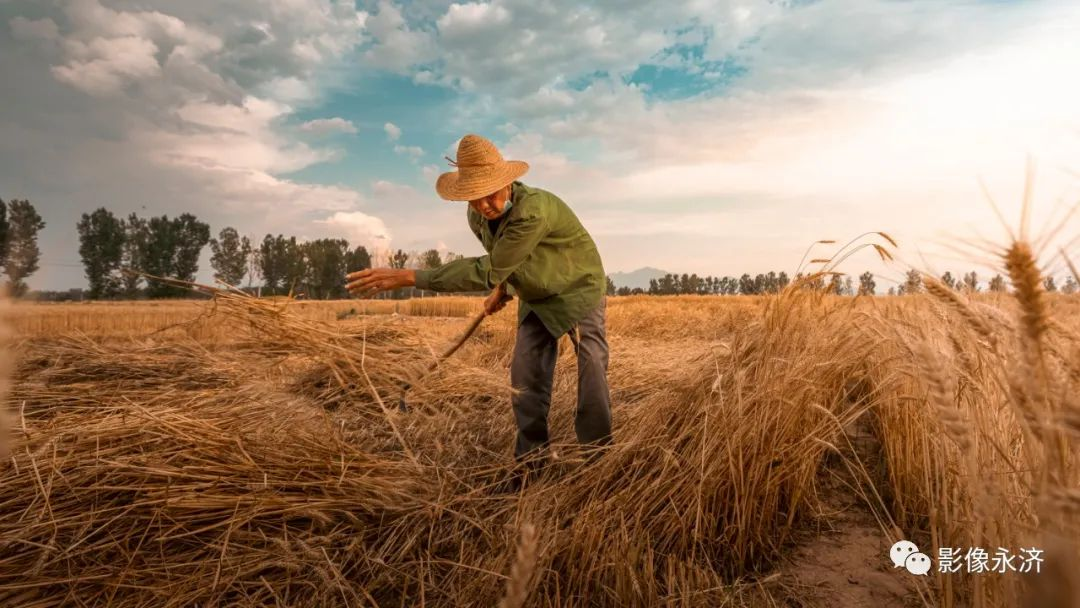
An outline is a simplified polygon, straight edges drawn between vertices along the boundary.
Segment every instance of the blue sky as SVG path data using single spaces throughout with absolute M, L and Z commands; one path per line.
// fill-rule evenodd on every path
M 47 0 L 0 0 L 0 77 L 13 85 L 0 88 L 0 198 L 31 198 L 49 223 L 42 235 L 43 263 L 33 288 L 82 286 L 74 226 L 80 214 L 104 205 L 118 214 L 195 213 L 217 230 L 229 224 L 257 239 L 270 231 L 306 238 L 343 237 L 378 250 L 436 248 L 474 255 L 482 252 L 465 225 L 463 206 L 438 200 L 431 187 L 461 135 L 475 131 L 494 140 L 508 157 L 530 161 L 529 183 L 555 192 L 572 206 L 595 237 L 610 273 L 649 266 L 704 275 L 793 270 L 808 243 L 825 238 L 843 240 L 869 230 L 887 230 L 901 241 L 903 263 L 884 268 L 869 259 L 852 261 L 850 272 L 873 269 L 886 285 L 911 265 L 937 271 L 975 268 L 976 259 L 956 260 L 941 244 L 978 235 L 999 239 L 1004 233 L 979 189 L 981 178 L 1010 217 L 1015 217 L 1027 156 L 1038 159 L 1038 210 L 1049 217 L 1080 197 L 1076 174 L 1080 148 L 1080 9 L 1066 1 L 694 0 L 689 2 L 514 0 L 456 3 L 440 0 L 353 2 L 349 0 Z

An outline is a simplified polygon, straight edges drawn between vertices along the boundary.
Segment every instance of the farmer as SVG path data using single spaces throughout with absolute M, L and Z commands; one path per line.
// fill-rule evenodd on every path
M 517 334 L 511 366 L 512 405 L 518 429 L 514 454 L 519 461 L 528 461 L 533 471 L 543 465 L 549 440 L 547 421 L 559 338 L 568 333 L 577 354 L 578 392 L 575 426 L 578 441 L 591 447 L 611 442 L 610 396 L 607 382 L 608 348 L 605 336 L 605 274 L 595 242 L 569 207 L 553 193 L 515 181 L 529 170 L 526 162 L 505 160 L 489 139 L 467 134 L 459 143 L 454 171 L 442 174 L 434 187 L 441 198 L 451 201 L 468 201 L 467 222 L 488 255 L 457 260 L 429 270 L 373 268 L 347 274 L 349 292 L 367 297 L 384 290 L 409 287 L 445 292 L 492 291 L 483 304 L 487 314 L 496 314 L 515 293 L 519 297 Z

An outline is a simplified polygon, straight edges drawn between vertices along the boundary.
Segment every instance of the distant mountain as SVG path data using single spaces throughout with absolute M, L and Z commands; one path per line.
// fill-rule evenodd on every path
M 609 275 L 616 287 L 642 288 L 648 290 L 650 279 L 659 279 L 669 273 L 666 271 L 650 267 L 645 267 L 629 272 L 614 272 Z

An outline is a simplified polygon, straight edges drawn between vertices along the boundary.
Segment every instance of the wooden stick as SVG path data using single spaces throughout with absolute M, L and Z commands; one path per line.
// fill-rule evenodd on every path
M 408 407 L 405 400 L 405 395 L 416 383 L 424 378 L 440 366 L 446 360 L 451 356 L 468 340 L 488 314 L 485 309 L 473 317 L 465 331 L 462 334 L 438 359 L 430 364 L 427 370 L 418 378 L 403 385 L 401 397 L 399 401 L 399 410 L 403 412 L 408 411 Z M 504 295 L 502 301 L 506 302 L 512 299 L 512 296 Z

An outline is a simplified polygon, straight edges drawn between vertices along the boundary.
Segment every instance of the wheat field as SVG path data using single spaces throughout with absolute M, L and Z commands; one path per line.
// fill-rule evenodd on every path
M 569 342 L 561 343 L 551 414 L 557 460 L 541 479 L 515 494 L 500 490 L 497 483 L 512 464 L 513 425 L 507 373 L 514 337 L 514 306 L 488 319 L 462 349 L 408 393 L 409 411 L 398 411 L 399 385 L 415 380 L 481 307 L 477 298 L 428 298 L 411 301 L 288 302 L 223 293 L 210 301 L 9 306 L 8 454 L 0 468 L 0 606 L 1076 606 L 1080 501 L 1077 440 L 1080 430 L 1080 298 L 1044 293 L 1030 248 L 1015 242 L 1003 259 L 1014 294 L 959 294 L 929 279 L 923 295 L 885 298 L 834 297 L 794 286 L 777 295 L 754 297 L 609 297 L 607 322 L 615 443 L 593 462 L 585 463 L 573 445 L 574 357 Z M 889 547 L 900 538 L 912 541 L 937 560 L 937 547 L 1038 547 L 1045 550 L 1041 572 L 909 574 L 889 563 Z

